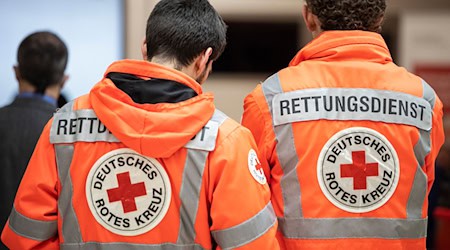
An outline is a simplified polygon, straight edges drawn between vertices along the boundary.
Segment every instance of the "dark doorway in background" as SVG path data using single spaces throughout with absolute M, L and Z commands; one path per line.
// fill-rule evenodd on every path
M 228 28 L 227 36 L 228 40 L 228 45 L 221 57 L 214 64 L 213 70 L 217 72 L 274 73 L 287 66 L 290 61 L 295 55 L 300 47 L 299 34 L 300 28 L 298 22 L 254 22 L 256 21 L 246 22 L 226 21 Z

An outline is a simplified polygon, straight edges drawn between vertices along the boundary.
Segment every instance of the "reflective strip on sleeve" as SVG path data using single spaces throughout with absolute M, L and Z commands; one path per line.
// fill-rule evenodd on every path
M 308 121 L 324 119 L 329 120 L 365 120 L 410 125 L 426 131 L 431 129 L 432 109 L 429 102 L 423 98 L 420 98 L 406 93 L 383 90 L 356 88 L 321 88 L 319 89 L 308 89 L 293 91 L 285 93 L 276 94 L 272 101 L 273 109 L 272 113 L 273 117 L 274 126 L 302 121 Z
M 73 187 L 71 178 L 70 173 L 70 166 L 72 161 L 73 155 L 74 146 L 71 144 L 67 145 L 61 144 L 56 144 L 55 147 L 56 158 L 59 178 L 62 188 L 58 201 L 58 210 L 62 218 L 62 235 L 64 242 L 69 243 L 78 243 L 82 242 L 79 224 L 76 215 L 74 211 L 72 200 L 73 196 Z
M 413 184 L 412 188 L 411 188 L 408 200 L 406 212 L 407 212 L 407 218 L 412 219 L 418 219 L 423 217 L 422 214 L 423 205 L 425 201 L 427 190 L 427 177 L 420 166 L 417 166 L 415 173 Z
M 427 188 L 427 177 L 422 168 L 425 164 L 425 159 L 427 155 L 431 152 L 431 130 L 423 131 L 425 130 L 419 130 L 419 134 L 420 136 L 414 148 L 415 157 L 416 157 L 418 165 L 417 166 L 413 184 L 409 197 L 407 205 L 407 218 L 415 219 L 422 218 L 422 212 L 424 201 L 425 203 Z M 427 101 L 430 105 L 432 110 L 434 108 L 436 97 L 434 90 L 424 81 L 422 81 L 423 91 L 423 99 Z
M 23 237 L 39 241 L 44 241 L 49 239 L 57 235 L 57 220 L 51 221 L 42 221 L 28 218 L 20 213 L 13 206 L 11 213 L 9 217 L 9 228 L 17 234 Z
M 71 112 L 73 109 L 74 104 L 74 100 L 73 100 L 69 102 L 64 105 L 64 106 L 57 110 L 57 112 Z
M 137 244 L 117 242 L 102 243 L 98 242 L 85 242 L 87 243 L 75 244 L 67 244 L 65 243 L 60 245 L 61 250 L 90 250 L 94 249 L 99 250 L 125 250 L 123 249 L 132 250 L 207 250 L 200 245 L 196 244 L 183 245 L 167 243 L 159 244 Z
M 276 217 L 273 210 L 272 204 L 268 203 L 258 214 L 240 224 L 233 227 L 222 230 L 212 231 L 212 235 L 218 244 L 222 249 L 230 249 L 239 247 L 252 241 L 258 238 L 268 231 L 276 222 Z
M 283 172 L 283 175 L 280 182 L 283 199 L 284 209 L 284 214 L 286 218 L 295 218 L 302 217 L 301 190 L 296 169 L 299 160 L 296 152 L 296 148 L 291 124 L 283 124 L 285 125 L 273 127 L 278 142 L 284 142 L 282 143 L 277 143 L 276 149 Z M 270 110 L 272 114 L 272 100 L 274 96 L 283 92 L 277 73 L 266 80 L 262 85 L 263 92 Z
M 352 238 L 369 238 L 392 239 L 417 239 L 426 237 L 427 219 L 396 219 L 364 218 L 315 219 L 303 218 L 290 219 L 278 218 L 280 230 L 286 238 L 297 239 L 329 239 Z
M 216 139 L 218 132 L 219 126 L 228 118 L 225 114 L 220 111 L 216 109 L 210 121 L 198 132 L 196 136 L 189 141 L 184 147 L 190 149 L 195 149 L 209 151 L 214 151 L 216 143 Z
M 215 144 L 219 126 L 217 122 L 213 121 L 209 121 L 194 138 L 193 138 L 184 146 L 187 148 L 192 149 L 196 149 L 209 151 L 213 151 L 215 147 L 216 143 Z
M 436 100 L 436 95 L 434 91 L 428 83 L 423 80 L 422 79 L 423 92 L 423 96 L 422 98 L 426 100 L 429 104 L 431 107 L 431 109 L 434 109 L 435 104 Z
M 89 142 L 103 141 L 108 142 L 120 142 L 105 126 L 98 118 L 93 110 L 89 109 L 79 110 L 71 110 L 67 111 L 62 109 L 55 113 L 50 132 L 50 142 L 54 144 L 59 143 L 73 143 L 78 141 Z
M 183 173 L 180 195 L 181 204 L 180 211 L 180 225 L 177 243 L 185 245 L 188 244 L 193 244 L 196 236 L 194 227 L 197 214 L 198 206 L 200 195 L 200 191 L 202 183 L 204 170 L 206 165 L 209 150 L 201 147 L 193 147 L 189 143 L 186 145 L 187 151 L 187 155 Z M 211 149 L 215 148 L 217 133 L 218 135 L 218 128 L 228 117 L 219 110 L 215 110 L 214 114 L 208 124 L 212 124 L 212 122 L 217 129 L 212 129 L 208 132 L 215 132 L 207 137 L 214 145 Z M 197 136 L 198 137 L 200 135 L 201 131 Z
M 187 244 L 195 242 L 195 230 L 194 226 L 198 209 L 199 199 L 205 165 L 207 160 L 208 152 L 204 151 L 188 149 L 187 156 L 183 173 L 180 195 L 181 204 L 180 211 L 180 225 L 177 243 L 182 244 Z

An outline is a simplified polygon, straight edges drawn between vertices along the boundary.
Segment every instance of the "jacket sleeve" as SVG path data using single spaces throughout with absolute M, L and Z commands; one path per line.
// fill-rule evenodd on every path
M 424 168 L 428 178 L 428 192 L 430 191 L 435 178 L 435 165 L 436 159 L 441 148 L 445 140 L 445 137 L 443 127 L 443 105 L 440 99 L 436 95 L 435 105 L 433 111 L 432 125 L 431 136 L 431 150 L 429 155 L 427 156 L 426 161 Z
M 257 88 L 244 99 L 244 111 L 241 122 L 243 126 L 247 127 L 251 132 L 258 146 L 262 143 L 263 139 L 264 123 L 264 118 L 260 109 L 255 99 L 255 94 L 260 88 L 260 84 Z
M 275 236 L 277 227 L 277 222 L 270 199 L 270 190 L 264 178 L 264 174 L 260 172 L 256 176 L 252 175 L 251 170 L 259 169 L 256 159 L 257 149 L 250 132 L 246 129 L 236 124 L 235 128 L 225 139 L 220 140 L 214 152 L 210 154 L 209 186 L 211 187 L 208 193 L 211 203 L 210 214 L 212 223 L 210 229 L 219 249 L 279 249 Z
M 245 127 L 249 129 L 253 136 L 255 141 L 258 148 L 260 159 L 269 184 L 271 180 L 269 163 L 268 159 L 270 158 L 269 147 L 266 143 L 266 133 L 271 124 L 270 122 L 266 121 L 267 117 L 265 117 L 261 106 L 256 100 L 264 97 L 262 93 L 261 85 L 258 85 L 255 90 L 246 97 L 244 101 L 244 112 L 242 118 L 241 124 Z M 266 112 L 269 114 L 266 114 L 270 116 L 267 105 L 266 106 Z
M 57 189 L 58 177 L 53 146 L 49 141 L 49 132 L 52 119 L 45 128 L 37 144 L 17 192 L 11 214 L 2 232 L 1 238 L 5 245 L 12 249 L 59 249 L 59 245 L 57 233 L 57 198 L 58 194 Z

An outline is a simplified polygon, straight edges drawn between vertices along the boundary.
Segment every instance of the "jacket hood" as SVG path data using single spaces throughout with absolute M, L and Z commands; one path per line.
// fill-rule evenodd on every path
M 124 60 L 113 63 L 106 71 L 105 78 L 94 86 L 89 95 L 91 104 L 95 112 L 104 125 L 123 143 L 128 147 L 143 155 L 155 158 L 165 158 L 170 156 L 192 139 L 210 119 L 214 112 L 213 95 L 209 93 L 203 93 L 200 84 L 181 72 L 152 63 L 144 61 Z M 152 85 L 152 79 L 163 79 L 175 82 L 195 92 L 194 97 L 178 102 L 140 103 L 136 102 L 126 93 L 117 87 L 115 83 L 106 76 L 111 73 L 120 73 L 134 76 L 136 80 L 128 78 L 126 83 L 127 85 L 136 83 L 136 86 L 142 85 L 142 81 L 146 81 Z M 145 91 L 154 91 L 147 86 Z
M 346 60 L 352 59 L 353 60 L 369 61 L 379 63 L 388 63 L 392 62 L 392 58 L 384 40 L 380 34 L 372 32 L 355 30 L 356 31 L 325 31 L 323 32 L 309 43 L 301 50 L 297 54 L 290 63 L 289 66 L 295 66 L 306 60 L 337 61 L 345 59 Z

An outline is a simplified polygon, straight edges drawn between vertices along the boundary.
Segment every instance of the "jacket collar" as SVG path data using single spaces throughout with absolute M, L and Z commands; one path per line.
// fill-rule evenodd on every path
M 295 66 L 299 64 L 303 61 L 311 60 L 328 61 L 342 61 L 347 60 L 364 61 L 368 61 L 385 64 L 393 61 L 385 42 L 381 35 L 377 33 L 365 31 L 325 31 L 309 43 L 301 50 L 297 54 L 290 63 L 289 66 Z
M 104 75 L 105 79 L 109 73 L 113 72 L 117 72 L 129 74 L 133 75 L 147 79 L 153 78 L 164 79 L 173 81 L 178 82 L 187 86 L 194 90 L 198 94 L 202 94 L 202 88 L 200 84 L 190 77 L 182 72 L 154 63 L 142 60 L 131 60 L 127 59 L 114 62 L 108 68 Z
M 156 64 L 143 61 L 124 60 L 113 63 L 105 73 L 105 78 L 92 88 L 89 95 L 89 100 L 95 113 L 104 125 L 125 145 L 139 153 L 154 158 L 167 158 L 183 147 L 207 124 L 215 111 L 214 98 L 211 93 L 202 93 L 201 86 L 188 76 L 178 71 L 169 69 Z M 138 76 L 144 80 L 164 79 L 164 81 L 173 81 L 191 88 L 194 96 L 184 101 L 173 103 L 161 102 L 153 103 L 136 103 L 130 96 L 115 85 L 112 80 L 106 77 L 113 72 Z M 200 94 L 195 95 L 194 91 Z

